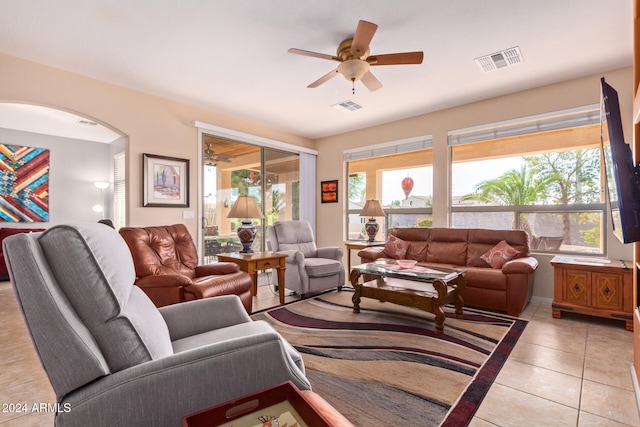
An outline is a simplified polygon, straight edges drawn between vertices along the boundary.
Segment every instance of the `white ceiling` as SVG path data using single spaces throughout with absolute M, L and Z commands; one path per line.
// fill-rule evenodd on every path
M 27 104 L 9 103 L 0 102 L 0 128 L 4 128 L 82 140 L 105 143 L 111 143 L 122 136 L 101 124 L 75 114 L 60 110 L 47 107 Z
M 241 117 L 302 136 L 315 139 L 548 84 L 632 65 L 632 0 L 459 0 L 437 1 L 411 0 L 323 0 L 134 0 L 4 0 L 0 2 L 0 52 L 149 93 Z M 422 65 L 379 66 L 371 69 L 385 87 L 375 92 L 368 92 L 361 83 L 356 83 L 356 95 L 351 94 L 351 83 L 339 76 L 312 90 L 305 86 L 336 67 L 336 62 L 286 53 L 292 47 L 334 55 L 339 42 L 352 35 L 360 18 L 380 25 L 370 46 L 372 54 L 423 50 L 426 56 Z M 489 73 L 482 72 L 473 58 L 518 46 L 525 62 Z M 350 99 L 364 106 L 361 110 L 345 114 L 329 106 Z

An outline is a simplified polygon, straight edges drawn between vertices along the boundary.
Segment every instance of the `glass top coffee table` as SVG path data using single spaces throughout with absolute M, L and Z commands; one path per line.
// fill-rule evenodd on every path
M 415 307 L 433 313 L 435 317 L 435 333 L 443 333 L 445 316 L 443 308 L 447 303 L 454 303 L 456 318 L 463 318 L 463 302 L 461 293 L 465 286 L 464 274 L 460 271 L 448 269 L 435 269 L 419 266 L 408 268 L 402 268 L 392 261 L 377 261 L 372 263 L 362 264 L 353 267 L 350 274 L 350 281 L 355 290 L 352 300 L 354 313 L 360 313 L 360 302 L 362 297 L 372 298 L 401 305 Z M 374 279 L 369 281 L 361 280 L 362 276 Z

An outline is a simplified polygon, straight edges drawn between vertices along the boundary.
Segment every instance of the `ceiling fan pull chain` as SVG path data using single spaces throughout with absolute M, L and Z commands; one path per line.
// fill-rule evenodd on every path
M 355 94 L 355 79 L 351 79 L 352 81 L 352 94 L 356 95 Z

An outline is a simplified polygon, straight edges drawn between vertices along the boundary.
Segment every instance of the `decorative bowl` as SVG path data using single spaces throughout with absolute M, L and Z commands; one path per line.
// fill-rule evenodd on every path
M 402 268 L 409 269 L 414 267 L 417 263 L 417 261 L 416 260 L 404 259 L 395 260 L 397 261 L 395 262 Z

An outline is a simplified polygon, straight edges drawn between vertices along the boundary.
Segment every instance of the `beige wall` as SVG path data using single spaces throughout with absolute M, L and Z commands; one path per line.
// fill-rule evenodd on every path
M 632 68 L 623 69 L 511 94 L 365 129 L 318 140 L 316 145 L 318 152 L 317 181 L 340 179 L 340 204 L 317 204 L 318 245 L 340 244 L 344 240 L 346 224 L 343 219 L 347 208 L 345 166 L 342 160 L 342 152 L 347 149 L 433 134 L 434 181 L 433 208 L 434 226 L 447 226 L 449 221 L 448 210 L 449 202 L 450 170 L 449 165 L 450 151 L 447 145 L 447 131 L 598 103 L 600 99 L 600 80 L 602 76 L 619 92 L 621 107 L 625 121 L 625 134 L 629 140 L 631 133 L 632 95 Z M 547 299 L 553 299 L 553 273 L 548 264 L 550 256 L 539 256 L 541 267 L 536 276 L 534 296 Z M 632 245 L 622 245 L 613 237 L 610 224 L 607 228 L 608 256 L 617 259 L 632 260 Z M 339 218 L 342 226 L 336 227 Z
M 344 223 L 346 184 L 342 152 L 346 149 L 404 139 L 429 134 L 433 135 L 434 177 L 434 226 L 448 225 L 449 183 L 449 151 L 447 147 L 447 131 L 456 129 L 591 104 L 599 102 L 599 74 L 478 102 L 315 141 L 203 108 L 168 100 L 64 71 L 0 54 L 0 102 L 21 102 L 50 106 L 74 112 L 116 129 L 128 138 L 128 223 L 133 226 L 165 224 L 184 222 L 195 237 L 200 219 L 182 220 L 182 208 L 142 208 L 142 152 L 191 159 L 190 179 L 191 211 L 197 213 L 198 204 L 197 171 L 197 130 L 189 125 L 195 120 L 267 138 L 318 150 L 317 181 L 340 179 L 340 203 L 322 204 L 317 200 L 317 238 L 319 245 L 342 245 L 345 236 Z M 626 122 L 624 127 L 628 139 L 631 135 L 632 71 L 631 67 L 602 74 L 618 90 Z M 539 257 L 542 267 L 536 277 L 535 295 L 541 298 L 552 298 L 552 281 L 548 266 L 549 257 Z M 631 245 L 619 245 L 609 232 L 607 253 L 611 258 L 632 259 Z
M 73 112 L 104 124 L 128 136 L 128 224 L 134 226 L 185 223 L 195 238 L 200 221 L 197 217 L 198 199 L 197 177 L 198 131 L 189 125 L 195 120 L 287 143 L 314 148 L 312 141 L 295 135 L 202 108 L 161 98 L 46 66 L 0 54 L 0 102 L 17 102 L 44 105 Z M 175 208 L 142 208 L 142 153 L 148 153 L 189 159 L 191 163 L 190 178 L 190 205 L 189 209 Z M 195 219 L 182 220 L 182 210 L 190 210 L 197 214 Z

